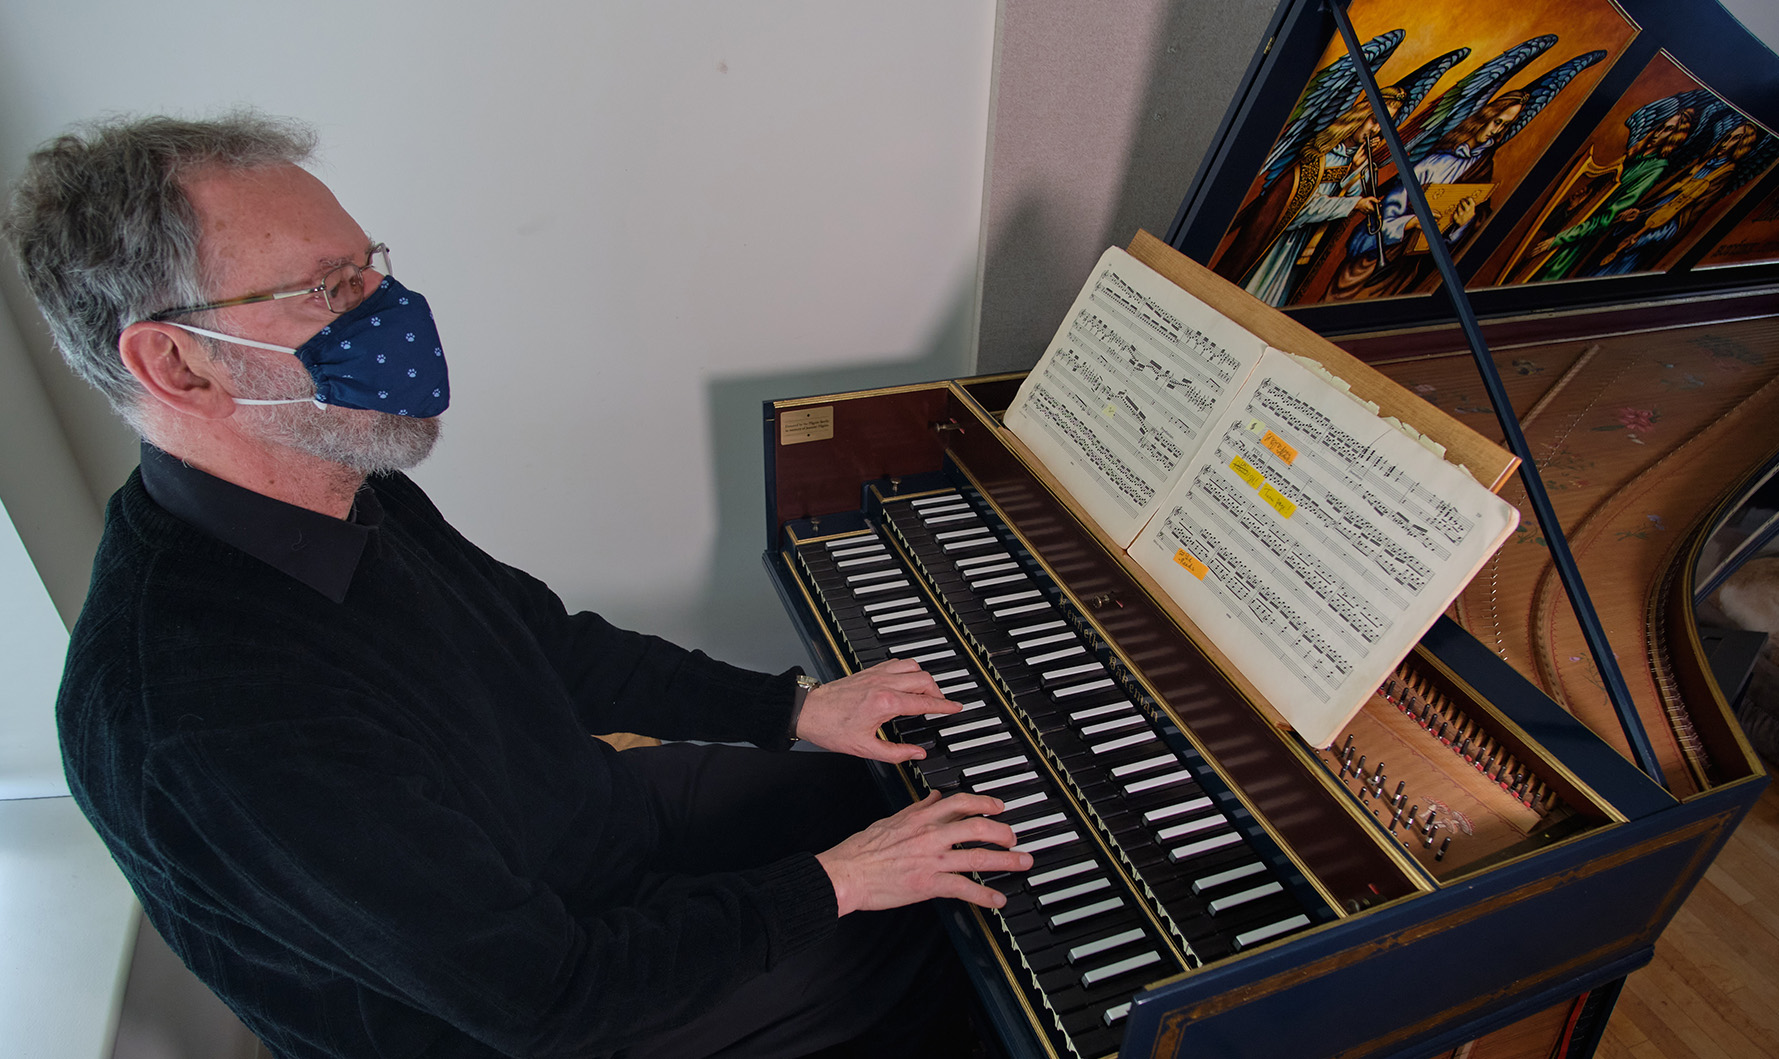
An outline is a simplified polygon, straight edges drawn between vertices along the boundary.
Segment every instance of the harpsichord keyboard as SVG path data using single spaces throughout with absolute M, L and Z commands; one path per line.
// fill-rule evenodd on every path
M 1006 894 L 1007 906 L 991 915 L 1002 957 L 1025 981 L 1026 998 L 1058 1054 L 1092 1058 L 1116 1053 L 1132 995 L 1144 986 L 1302 929 L 1325 915 L 1206 762 L 1106 652 L 1048 576 L 973 489 L 963 488 L 881 500 L 862 529 L 795 542 L 798 570 L 855 669 L 896 657 L 918 661 L 962 712 L 899 719 L 888 727 L 892 738 L 924 747 L 927 757 L 904 768 L 913 789 L 990 794 L 1005 802 L 1003 819 L 1035 862 L 1030 872 L 987 875 L 982 881 Z

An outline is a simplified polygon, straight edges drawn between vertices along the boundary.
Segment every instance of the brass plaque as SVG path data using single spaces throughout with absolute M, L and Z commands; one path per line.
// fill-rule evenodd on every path
M 834 433 L 833 424 L 834 408 L 831 404 L 819 407 L 793 409 L 782 411 L 779 418 L 780 426 L 780 444 L 786 446 L 808 442 L 832 439 Z

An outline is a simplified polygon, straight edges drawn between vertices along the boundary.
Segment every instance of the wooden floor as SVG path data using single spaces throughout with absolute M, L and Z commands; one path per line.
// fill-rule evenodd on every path
M 1769 785 L 1657 944 L 1654 962 L 1629 978 L 1596 1056 L 1600 1059 L 1762 1059 L 1779 1055 L 1779 785 Z

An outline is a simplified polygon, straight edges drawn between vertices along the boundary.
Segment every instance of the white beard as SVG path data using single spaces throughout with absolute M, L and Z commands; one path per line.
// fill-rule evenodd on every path
M 364 410 L 315 405 L 311 403 L 237 407 L 245 428 L 259 439 L 335 463 L 364 475 L 411 469 L 427 458 L 439 437 L 442 427 L 439 417 L 417 418 Z M 228 367 L 237 396 L 271 400 L 312 396 L 315 389 L 306 369 L 293 357 L 210 342 L 213 353 Z

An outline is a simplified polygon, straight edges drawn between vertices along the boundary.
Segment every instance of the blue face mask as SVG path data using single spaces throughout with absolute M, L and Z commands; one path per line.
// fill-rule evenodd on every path
M 315 384 L 314 403 L 424 418 L 440 415 L 449 405 L 448 374 L 441 341 L 425 298 L 385 276 L 377 290 L 296 349 L 168 322 L 187 331 L 241 345 L 293 354 L 306 366 Z M 267 405 L 301 403 L 312 399 L 262 400 L 234 398 L 238 405 Z

